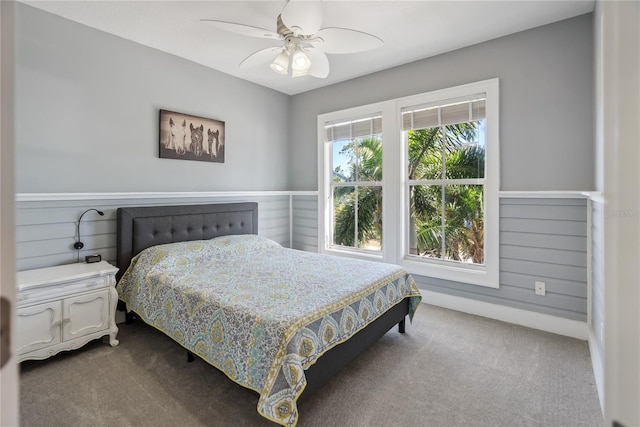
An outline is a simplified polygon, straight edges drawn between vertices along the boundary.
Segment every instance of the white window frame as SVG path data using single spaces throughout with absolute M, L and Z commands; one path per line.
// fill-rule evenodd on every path
M 319 193 L 318 235 L 319 245 L 319 252 L 336 255 L 380 261 L 384 260 L 385 235 L 384 237 L 385 209 L 383 201 L 383 226 L 382 251 L 373 251 L 364 249 L 333 245 L 332 230 L 332 199 L 331 172 L 332 158 L 331 143 L 325 141 L 326 137 L 325 125 L 332 122 L 357 120 L 358 118 L 379 116 L 383 104 L 379 103 L 326 114 L 318 115 L 318 154 L 319 164 L 318 171 Z M 382 184 L 383 200 L 384 196 L 385 171 L 384 166 L 384 138 L 383 141 L 383 179 Z M 352 185 L 362 185 L 358 181 Z M 383 134 L 384 132 L 384 117 L 383 119 Z
M 318 116 L 318 233 L 319 253 L 325 253 L 394 263 L 404 267 L 411 273 L 423 276 L 495 288 L 499 288 L 499 193 L 500 179 L 499 144 L 499 80 L 497 78 L 478 82 L 324 114 Z M 402 140 L 401 109 L 408 107 L 459 98 L 480 93 L 486 94 L 485 109 L 485 186 L 484 190 L 485 206 L 484 232 L 485 238 L 485 258 L 482 266 L 426 258 L 420 259 L 408 254 L 408 213 L 407 150 Z M 325 123 L 351 119 L 382 112 L 383 172 L 383 225 L 382 254 L 372 254 L 359 249 L 343 250 L 331 248 L 330 224 L 331 218 L 331 193 L 329 183 L 332 173 L 325 173 L 325 167 L 331 166 L 330 147 L 326 140 Z
M 401 197 L 403 209 L 402 216 L 398 220 L 401 225 L 398 235 L 400 239 L 400 264 L 411 272 L 425 276 L 497 288 L 499 287 L 499 170 L 499 83 L 497 78 L 485 81 L 474 83 L 403 98 L 397 101 L 398 111 L 417 105 L 444 102 L 448 100 L 482 93 L 486 95 L 485 108 L 485 163 L 484 194 L 485 207 L 484 230 L 484 249 L 485 255 L 484 266 L 429 258 L 420 259 L 408 253 L 408 238 L 409 230 L 408 217 L 409 201 L 407 175 L 407 147 L 400 140 L 402 155 Z

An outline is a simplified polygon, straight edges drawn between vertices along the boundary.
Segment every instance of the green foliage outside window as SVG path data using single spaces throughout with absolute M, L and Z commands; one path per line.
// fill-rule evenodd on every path
M 408 149 L 407 178 L 411 181 L 438 180 L 438 183 L 409 185 L 410 214 L 409 223 L 409 254 L 479 264 L 484 264 L 484 185 L 455 182 L 455 180 L 483 179 L 485 170 L 485 148 L 477 141 L 482 122 L 469 122 L 425 129 L 408 131 Z M 334 187 L 334 244 L 362 248 L 370 241 L 380 242 L 382 234 L 382 186 L 369 186 Z M 343 147 L 342 151 L 350 153 L 349 171 L 334 170 L 334 181 L 344 181 L 345 173 L 357 182 L 382 180 L 382 144 L 379 138 L 367 138 L 351 142 Z M 356 209 L 358 233 L 355 241 Z
M 350 186 L 348 187 L 335 187 L 334 192 L 334 240 L 335 244 L 352 247 L 375 249 L 380 250 L 382 234 L 382 186 L 358 186 L 356 192 L 356 187 Z M 366 138 L 353 141 L 342 148 L 341 154 L 350 154 L 349 170 L 346 175 L 359 182 L 366 181 L 382 182 L 382 147 L 381 140 L 377 138 Z M 345 172 L 338 166 L 334 172 L 334 181 L 344 181 Z M 356 246 L 355 238 L 356 216 L 356 206 L 357 206 L 358 241 Z M 356 193 L 358 202 L 356 204 Z

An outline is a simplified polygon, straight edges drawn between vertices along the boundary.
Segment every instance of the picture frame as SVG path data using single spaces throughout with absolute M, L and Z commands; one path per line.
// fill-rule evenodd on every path
M 225 122 L 218 120 L 190 115 L 162 109 L 159 112 L 159 157 L 163 158 L 224 163 L 225 153 Z

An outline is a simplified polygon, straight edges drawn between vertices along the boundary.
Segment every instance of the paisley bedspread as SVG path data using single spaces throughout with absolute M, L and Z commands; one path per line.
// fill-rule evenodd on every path
M 410 298 L 410 318 L 415 311 L 421 298 L 413 280 L 403 268 L 393 265 L 322 255 L 283 248 L 277 243 L 256 235 L 221 236 L 211 240 L 175 243 L 148 248 L 135 257 L 117 287 L 121 299 L 146 322 L 167 334 L 183 346 L 224 372 L 232 380 L 259 393 L 258 412 L 267 418 L 282 425 L 295 425 L 298 417 L 296 401 L 306 385 L 304 370 L 313 364 L 323 353 L 347 339 L 406 297 Z

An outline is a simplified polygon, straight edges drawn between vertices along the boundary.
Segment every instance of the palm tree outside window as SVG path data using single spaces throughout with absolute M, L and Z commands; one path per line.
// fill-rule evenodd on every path
M 345 248 L 353 248 L 362 250 L 380 252 L 382 248 L 382 151 L 381 118 L 379 114 L 373 116 L 346 122 L 326 125 L 327 142 L 330 143 L 332 177 L 330 185 L 332 194 L 332 234 L 332 245 Z
M 403 137 L 407 152 L 407 180 L 409 200 L 408 219 L 408 255 L 478 265 L 484 264 L 484 210 L 485 162 L 485 98 L 478 97 L 470 100 L 444 102 L 434 106 L 422 106 L 402 109 Z

